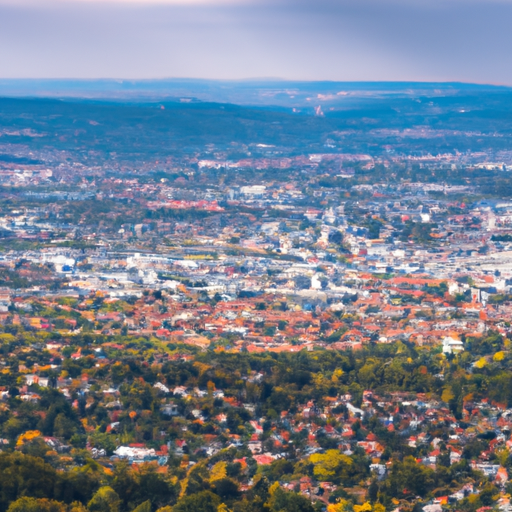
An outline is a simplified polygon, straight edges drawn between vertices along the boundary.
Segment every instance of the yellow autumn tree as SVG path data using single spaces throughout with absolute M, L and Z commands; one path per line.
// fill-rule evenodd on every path
M 23 446 L 25 443 L 30 441 L 36 438 L 41 436 L 42 434 L 40 431 L 36 430 L 30 430 L 25 432 L 19 436 L 17 441 L 16 446 L 19 447 Z
M 337 477 L 344 477 L 343 473 L 353 464 L 353 460 L 348 456 L 335 449 L 331 449 L 322 454 L 318 453 L 312 454 L 308 460 L 313 463 L 314 467 L 313 471 L 315 476 L 320 480 L 328 480 Z
M 0 343 L 3 344 L 7 344 L 12 343 L 16 341 L 16 337 L 11 334 L 7 333 L 4 333 L 0 334 Z
M 505 355 L 503 351 L 499 351 L 494 354 L 493 359 L 496 362 L 500 362 L 504 360 Z
M 446 403 L 449 403 L 454 397 L 455 396 L 450 386 L 446 386 L 443 390 L 441 397 L 442 401 Z
M 350 502 L 344 499 L 340 499 L 339 501 L 334 504 L 330 504 L 327 508 L 327 512 L 349 512 L 352 508 L 354 512 L 386 512 L 385 508 L 381 503 L 376 503 L 372 506 L 369 502 L 365 502 L 364 504 L 360 505 L 355 505 L 352 507 Z
M 504 447 L 498 448 L 495 452 L 495 454 L 501 466 L 505 467 L 507 462 L 510 455 L 508 448 Z
M 343 373 L 344 373 L 342 369 L 340 368 L 334 371 L 332 376 L 331 378 L 332 382 L 336 383 L 338 382 L 340 377 L 342 377 Z
M 475 364 L 474 366 L 479 369 L 481 369 L 485 367 L 487 363 L 486 359 L 483 357 L 481 357 Z
M 280 485 L 278 481 L 274 482 L 269 488 L 269 492 L 268 490 L 270 496 L 273 496 L 275 493 L 280 487 Z
M 341 498 L 337 502 L 333 504 L 329 504 L 327 507 L 327 512 L 348 512 L 350 509 L 350 503 L 346 500 Z
M 196 369 L 197 368 L 201 376 L 203 374 L 211 368 L 211 366 L 207 364 L 197 361 L 193 363 L 193 365 Z
M 368 502 L 363 503 L 365 504 L 359 505 L 354 505 L 353 509 L 354 511 L 355 512 L 372 512 L 372 505 Z
M 210 482 L 212 482 L 225 478 L 227 474 L 226 471 L 227 464 L 223 461 L 220 461 L 215 464 L 211 470 L 210 475 Z

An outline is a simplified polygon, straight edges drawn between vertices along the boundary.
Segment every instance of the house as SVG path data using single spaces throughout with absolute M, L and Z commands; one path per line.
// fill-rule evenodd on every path
M 164 393 L 170 393 L 170 389 L 168 387 L 163 384 L 159 382 L 156 382 L 153 387 Z
M 443 353 L 449 354 L 458 353 L 464 351 L 464 345 L 462 341 L 453 338 L 449 336 L 446 336 L 443 340 Z
M 178 416 L 179 414 L 178 407 L 175 403 L 171 403 L 165 405 L 161 407 L 161 413 L 166 416 Z

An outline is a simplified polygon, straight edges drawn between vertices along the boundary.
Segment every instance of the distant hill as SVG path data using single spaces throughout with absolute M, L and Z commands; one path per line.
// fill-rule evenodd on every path
M 363 153 L 377 156 L 393 152 L 416 155 L 452 152 L 482 151 L 489 155 L 509 150 L 512 145 L 512 88 L 465 84 L 353 83 L 238 82 L 180 81 L 127 82 L 101 81 L 4 81 L 0 83 L 0 125 L 0 160 L 15 163 L 39 161 L 51 164 L 63 159 L 104 163 L 112 157 L 118 162 L 127 159 L 131 162 L 197 152 L 212 144 L 229 152 L 237 145 L 274 145 L 290 154 L 303 154 L 319 152 L 340 152 Z M 187 90 L 188 96 L 170 94 Z M 89 98 L 84 92 L 87 85 Z
M 66 97 L 129 100 L 158 100 L 169 99 L 189 101 L 195 100 L 246 105 L 276 105 L 292 107 L 305 107 L 315 102 L 341 104 L 352 98 L 429 95 L 453 95 L 489 91 L 493 92 L 512 89 L 499 86 L 459 83 L 369 82 L 340 82 L 320 81 L 316 82 L 288 81 L 272 79 L 262 80 L 231 81 L 186 79 L 136 80 L 67 80 L 31 79 L 7 80 L 0 80 L 0 95 L 18 97 L 34 96 L 39 97 Z

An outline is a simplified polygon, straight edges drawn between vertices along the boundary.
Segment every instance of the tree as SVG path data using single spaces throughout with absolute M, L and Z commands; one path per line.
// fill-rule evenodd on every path
M 60 413 L 55 418 L 53 431 L 55 436 L 64 438 L 68 439 L 74 434 L 75 430 L 75 426 L 72 420 L 66 417 L 64 414 Z
M 17 448 L 19 448 L 24 445 L 25 442 L 29 442 L 36 438 L 41 436 L 42 435 L 40 431 L 38 430 L 31 430 L 25 432 L 19 436 L 16 444 Z
M 196 494 L 210 489 L 209 477 L 209 473 L 203 462 L 195 465 L 190 469 L 187 477 L 181 484 L 185 494 L 190 495 Z
M 179 500 L 177 504 L 172 508 L 173 512 L 217 512 L 218 507 L 221 503 L 220 497 L 210 491 L 203 491 L 198 493 L 187 496 Z
M 24 453 L 35 457 L 44 458 L 49 449 L 48 445 L 45 443 L 44 439 L 38 437 L 31 440 L 33 441 L 25 442 L 20 450 Z
M 70 505 L 69 512 L 88 512 L 86 508 L 82 503 L 78 502 L 75 502 Z
M 67 508 L 64 503 L 53 500 L 49 500 L 45 498 L 41 499 L 22 497 L 11 504 L 6 512 L 67 512 Z
M 286 459 L 282 458 L 276 460 L 269 466 L 264 467 L 264 471 L 268 478 L 272 481 L 280 480 L 284 474 L 293 474 L 294 467 L 292 462 Z
M 239 494 L 238 486 L 236 482 L 229 478 L 222 478 L 214 481 L 213 486 L 215 493 L 225 500 L 235 499 Z
M 374 479 L 373 478 L 368 489 L 368 497 L 371 503 L 373 503 L 377 500 L 378 496 L 379 486 L 376 480 Z
M 105 487 L 100 487 L 88 504 L 88 509 L 92 512 L 119 512 L 121 502 L 118 495 L 112 488 L 108 486 L 103 486 Z
M 16 337 L 11 334 L 7 333 L 3 333 L 1 334 L 0 335 L 0 344 L 8 344 L 12 343 L 16 341 Z
M 63 473 L 62 477 L 64 481 L 63 492 L 60 498 L 68 502 L 73 500 L 85 503 L 91 498 L 101 485 L 101 480 L 103 473 L 103 468 L 95 461 L 89 458 L 83 466 L 74 468 L 70 471 Z
M 55 469 L 41 459 L 20 453 L 15 452 L 13 453 L 0 453 L 0 510 L 7 510 L 9 504 L 22 496 L 38 498 L 46 498 L 51 499 L 55 498 L 54 491 L 60 479 Z
M 351 508 L 351 503 L 347 500 L 343 499 L 339 499 L 336 503 L 327 505 L 327 512 L 348 512 Z
M 164 474 L 158 473 L 154 465 L 143 465 L 138 472 L 136 476 L 136 485 L 134 491 L 134 498 L 135 503 L 141 503 L 149 499 L 153 506 L 160 507 L 175 502 L 177 495 L 177 489 Z
M 326 451 L 324 454 L 316 453 L 310 456 L 310 460 L 314 465 L 313 474 L 320 480 L 338 479 L 348 476 L 347 471 L 348 467 L 353 466 L 353 460 L 348 456 L 335 449 L 331 449 Z
M 443 390 L 441 398 L 443 402 L 448 403 L 452 400 L 455 396 L 450 386 L 446 386 Z
M 151 502 L 149 499 L 138 506 L 132 511 L 134 512 L 151 512 Z
M 269 504 L 271 512 L 314 512 L 311 502 L 301 495 L 291 492 L 287 492 L 280 488 L 277 482 L 272 485 L 269 492 L 271 496 L 269 500 Z
M 121 461 L 114 466 L 114 478 L 112 484 L 113 488 L 121 498 L 123 503 L 123 508 L 126 509 L 129 503 L 133 502 L 138 486 L 134 474 L 131 470 L 127 461 Z
M 502 362 L 505 357 L 505 355 L 503 351 L 499 351 L 494 354 L 493 359 L 496 362 Z
M 433 476 L 435 475 L 433 470 L 417 463 L 413 457 L 406 457 L 402 462 L 398 461 L 394 461 L 392 467 L 390 476 L 387 484 L 389 488 L 388 494 L 396 497 L 403 496 L 409 496 L 414 495 L 425 496 L 434 486 L 435 482 Z
M 211 470 L 210 477 L 210 482 L 214 482 L 216 480 L 222 479 L 226 477 L 226 469 L 227 465 L 225 461 L 219 461 L 219 462 L 215 464 Z
M 372 512 L 372 507 L 370 503 L 368 502 L 366 502 L 361 505 L 354 505 L 353 509 L 354 511 L 355 512 Z

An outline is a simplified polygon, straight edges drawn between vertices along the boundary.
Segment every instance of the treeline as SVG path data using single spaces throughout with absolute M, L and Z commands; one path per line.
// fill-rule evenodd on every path
M 211 473 L 204 463 L 196 465 L 188 472 L 181 471 L 181 482 L 171 468 L 158 469 L 155 465 L 147 464 L 135 469 L 124 462 L 118 462 L 110 472 L 91 459 L 83 459 L 83 465 L 64 471 L 58 471 L 41 458 L 15 453 L 0 453 L 0 512 L 153 512 L 214 512 L 231 510 L 235 512 L 259 511 L 274 512 L 313 512 L 314 508 L 309 500 L 295 493 L 284 491 L 277 486 L 271 488 L 266 477 L 258 477 L 254 486 L 242 496 L 237 483 L 226 475 L 226 464 L 221 461 L 213 466 Z

